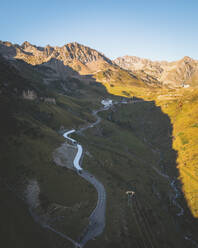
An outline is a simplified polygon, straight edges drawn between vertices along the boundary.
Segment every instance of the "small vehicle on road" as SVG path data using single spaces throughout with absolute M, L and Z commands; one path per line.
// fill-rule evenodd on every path
M 80 174 L 82 174 L 83 170 L 81 169 L 80 168 L 77 172 Z

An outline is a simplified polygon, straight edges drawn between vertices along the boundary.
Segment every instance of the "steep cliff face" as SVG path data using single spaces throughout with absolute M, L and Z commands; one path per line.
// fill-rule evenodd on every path
M 178 61 L 172 62 L 160 61 L 162 62 L 147 60 L 149 59 L 142 59 L 138 57 L 130 56 L 126 56 L 117 58 L 114 62 L 122 68 L 130 71 L 137 75 L 141 79 L 146 82 L 149 83 L 155 82 L 164 85 L 175 88 L 176 87 L 187 87 L 188 83 L 190 85 L 196 86 L 195 80 L 198 79 L 197 75 L 198 71 L 198 61 L 194 60 L 189 57 L 185 57 Z

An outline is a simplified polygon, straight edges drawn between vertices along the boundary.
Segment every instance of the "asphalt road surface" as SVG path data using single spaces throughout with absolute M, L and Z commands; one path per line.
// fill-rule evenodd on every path
M 95 208 L 92 212 L 89 218 L 89 222 L 88 226 L 84 232 L 78 244 L 78 247 L 83 247 L 89 240 L 93 239 L 102 233 L 105 227 L 105 221 L 106 199 L 106 192 L 104 187 L 101 182 L 100 182 L 91 174 L 87 171 L 83 170 L 81 166 L 80 165 L 80 160 L 82 156 L 83 150 L 82 146 L 81 145 L 76 143 L 77 148 L 78 150 L 73 162 L 74 167 L 77 171 L 79 176 L 80 176 L 86 180 L 93 185 L 96 189 L 98 194 L 98 198 L 97 203 Z M 73 142 L 75 142 L 75 140 L 67 136 L 75 132 L 75 130 L 71 130 L 66 132 L 65 132 L 63 136 Z M 100 118 L 98 117 L 95 123 L 90 125 L 86 127 L 86 129 L 95 126 L 94 124 L 100 122 Z

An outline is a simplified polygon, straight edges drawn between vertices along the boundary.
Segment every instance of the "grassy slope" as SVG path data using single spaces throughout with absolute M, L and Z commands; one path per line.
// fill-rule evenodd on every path
M 194 217 L 198 217 L 198 211 L 197 184 L 198 180 L 197 165 L 197 120 L 197 110 L 196 112 L 198 101 L 198 92 L 195 88 L 194 90 L 188 89 L 172 90 L 156 88 L 154 89 L 148 87 L 146 88 L 139 84 L 138 87 L 126 79 L 125 83 L 122 82 L 125 80 L 119 80 L 119 76 L 117 79 L 118 81 L 112 88 L 111 83 L 111 77 L 109 77 L 107 81 L 107 76 L 103 74 L 100 74 L 99 78 L 104 86 L 106 87 L 109 93 L 116 95 L 123 96 L 127 97 L 134 96 L 142 98 L 146 100 L 154 100 L 164 113 L 168 115 L 170 119 L 173 126 L 173 131 L 168 134 L 173 136 L 173 147 L 177 152 L 177 165 L 179 172 L 180 179 L 182 184 L 182 188 L 187 202 Z M 115 80 L 113 78 L 112 82 Z
M 2 198 L 5 203 L 1 205 L 1 213 L 4 217 L 0 228 L 6 230 L 5 240 L 10 240 L 10 242 L 7 247 L 28 247 L 28 241 L 34 240 L 36 229 L 40 230 L 42 238 L 32 243 L 32 246 L 48 246 L 48 242 L 53 247 L 58 247 L 64 241 L 59 241 L 56 245 L 56 239 L 52 238 L 50 243 L 48 235 L 45 236 L 46 230 L 42 230 L 39 225 L 34 223 L 32 218 L 28 213 L 27 206 L 23 200 L 24 194 L 29 179 L 37 179 L 41 190 L 40 197 L 42 209 L 38 209 L 38 214 L 43 214 L 43 210 L 49 212 L 52 204 L 58 204 L 66 207 L 64 211 L 55 211 L 52 217 L 64 216 L 64 221 L 58 222 L 53 224 L 57 229 L 76 239 L 87 224 L 89 216 L 96 203 L 96 190 L 73 172 L 69 170 L 57 167 L 52 160 L 52 153 L 64 140 L 57 132 L 62 125 L 65 129 L 76 128 L 94 120 L 91 111 L 100 107 L 100 98 L 108 95 L 104 87 L 93 81 L 85 83 L 78 79 L 72 79 L 62 82 L 68 90 L 66 94 L 60 86 L 60 82 L 52 82 L 47 87 L 43 83 L 44 72 L 38 68 L 27 64 L 21 61 L 16 61 L 16 68 L 0 56 L 0 114 L 4 117 L 0 123 L 0 135 L 1 139 L 0 146 L 1 150 L 0 159 L 0 169 L 2 189 Z M 22 99 L 22 94 L 23 90 L 32 90 L 36 93 L 38 97 L 54 97 L 56 100 L 56 104 L 47 104 L 38 98 L 34 101 L 30 101 Z M 25 223 L 27 231 L 30 233 L 26 240 L 23 236 L 25 230 L 21 225 L 21 221 Z M 12 219 L 16 221 L 13 227 L 13 232 L 9 231 Z M 15 211 L 11 212 L 9 207 L 11 204 L 15 206 Z M 22 235 L 18 235 L 17 228 L 21 234 Z M 5 220 L 9 215 L 9 221 Z M 14 237 L 10 239 L 10 235 Z
M 3 117 L 0 126 L 0 135 L 1 139 L 0 146 L 1 151 L 0 158 L 1 189 L 1 197 L 2 201 L 0 214 L 4 216 L 1 222 L 0 229 L 4 229 L 4 241 L 9 240 L 5 247 L 58 247 L 66 242 L 50 233 L 53 238 L 49 238 L 48 231 L 42 229 L 38 224 L 34 223 L 32 218 L 28 212 L 28 208 L 23 199 L 25 190 L 29 179 L 37 179 L 41 190 L 40 197 L 41 204 L 43 209 L 47 211 L 51 204 L 55 203 L 69 208 L 63 211 L 55 213 L 54 217 L 61 215 L 64 216 L 64 221 L 52 224 L 59 230 L 76 239 L 87 224 L 89 216 L 95 205 L 97 195 L 95 189 L 73 172 L 69 170 L 57 167 L 54 163 L 52 157 L 53 151 L 65 141 L 57 132 L 62 125 L 68 129 L 77 127 L 93 120 L 90 110 L 97 104 L 88 98 L 84 98 L 78 99 L 73 97 L 60 95 L 54 92 L 53 95 L 56 99 L 56 105 L 45 103 L 39 100 L 33 101 L 24 100 L 21 96 L 23 89 L 33 89 L 41 96 L 47 96 L 48 92 L 42 85 L 37 82 L 27 80 L 20 76 L 17 70 L 5 61 L 1 61 L 0 85 L 1 89 L 0 108 L 0 112 Z M 97 97 L 97 90 L 101 90 L 99 86 L 94 86 L 90 89 Z M 25 229 L 29 234 L 24 239 Z M 37 232 L 40 238 L 35 239 Z M 11 230 L 11 224 L 12 220 L 14 223 Z M 10 211 L 13 206 L 15 211 Z M 25 228 L 22 224 L 24 222 Z
M 79 235 L 83 228 L 87 223 L 87 218 L 95 205 L 96 193 L 92 187 L 73 172 L 66 169 L 57 168 L 52 159 L 52 153 L 64 140 L 53 128 L 63 125 L 67 128 L 72 128 L 76 125 L 83 124 L 85 120 L 73 116 L 63 109 L 52 105 L 40 105 L 39 107 L 33 103 L 22 100 L 23 101 L 23 105 L 29 109 L 28 114 L 24 109 L 24 113 L 17 113 L 13 124 L 12 122 L 13 128 L 18 127 L 14 132 L 6 133 L 5 129 L 1 128 L 4 132 L 1 137 L 5 136 L 5 142 L 1 140 L 1 154 L 0 158 L 1 164 L 1 176 L 3 179 L 4 183 L 16 191 L 18 195 L 23 195 L 28 179 L 37 179 L 41 189 L 41 202 L 47 210 L 49 203 L 54 203 L 69 207 L 73 207 L 77 203 L 81 203 L 80 212 L 79 210 L 77 215 L 75 211 L 66 211 L 61 214 L 65 216 L 65 218 L 67 225 L 60 229 L 75 238 Z M 34 112 L 30 112 L 31 107 L 33 107 Z M 51 114 L 49 120 L 48 119 L 49 113 Z M 80 116 L 83 112 L 78 112 Z M 40 118 L 40 113 L 42 113 L 42 118 Z M 47 118 L 42 119 L 45 115 Z M 76 226 L 76 222 L 80 223 Z
M 121 71 L 122 77 L 108 69 L 104 72 L 100 72 L 95 75 L 96 79 L 104 85 L 109 93 L 120 96 L 129 97 L 134 96 L 150 101 L 154 100 L 155 104 L 152 110 L 147 111 L 147 107 L 139 108 L 137 105 L 133 108 L 135 116 L 128 113 L 124 119 L 123 114 L 126 110 L 126 105 L 121 110 L 122 115 L 117 118 L 118 124 L 122 123 L 123 127 L 128 128 L 136 135 L 139 134 L 138 143 L 136 139 L 135 144 L 139 144 L 139 139 L 143 139 L 144 143 L 148 142 L 149 147 L 155 147 L 158 154 L 159 163 L 157 168 L 161 171 L 165 171 L 167 174 L 179 179 L 176 183 L 177 187 L 182 188 L 183 194 L 177 200 L 185 210 L 185 216 L 178 221 L 176 214 L 179 210 L 172 205 L 167 206 L 171 194 L 171 190 L 166 179 L 154 176 L 149 172 L 157 188 L 165 194 L 162 198 L 165 196 L 167 191 L 169 195 L 165 197 L 162 209 L 167 207 L 167 212 L 161 220 L 157 220 L 164 225 L 163 233 L 171 237 L 163 242 L 172 247 L 185 246 L 183 247 L 191 246 L 190 242 L 182 242 L 183 236 L 189 233 L 194 233 L 194 239 L 196 235 L 197 221 L 192 217 L 198 217 L 197 178 L 197 120 L 197 104 L 198 94 L 197 90 L 185 89 L 175 90 L 156 88 L 143 87 L 142 84 L 135 79 L 129 79 L 126 72 Z M 101 177 L 108 188 L 109 186 L 107 182 L 116 180 L 120 181 L 127 177 L 128 173 L 123 167 L 118 169 L 119 173 L 116 173 L 117 164 L 112 161 L 112 155 L 116 160 L 116 152 L 122 150 L 128 138 L 119 142 L 123 145 L 117 150 L 112 149 L 106 148 L 106 153 L 95 152 L 93 157 L 98 158 L 97 162 L 103 170 L 97 169 L 96 174 L 103 174 Z M 116 240 L 116 234 L 120 227 L 121 223 L 117 220 L 116 225 L 116 216 L 120 214 L 119 212 L 112 214 L 112 208 L 109 213 L 112 217 L 110 224 L 112 229 L 115 223 L 115 236 L 108 239 L 108 235 L 114 235 L 107 229 L 105 238 L 110 242 L 110 240 Z M 111 169 L 108 169 L 115 178 L 108 178 L 102 173 L 105 165 L 112 165 Z M 102 128 L 109 130 L 104 133 L 108 136 L 114 133 L 112 127 L 107 128 L 105 123 Z M 117 188 L 116 193 L 119 197 L 115 201 L 115 205 L 119 203 L 119 198 L 123 200 L 123 191 L 121 196 Z M 114 147 L 116 142 L 112 136 L 113 143 L 108 145 L 108 147 Z M 111 196 L 115 194 L 115 189 L 116 185 L 112 185 L 113 189 L 110 194 Z M 145 121 L 145 114 L 147 118 L 150 114 L 149 124 Z M 119 246 L 120 238 L 113 244 Z M 121 158 L 119 153 L 121 165 L 126 164 Z M 159 131 L 162 127 L 167 131 L 164 133 Z M 99 161 L 101 156 L 103 159 L 103 167 Z M 153 200 L 149 199 L 152 206 L 154 207 Z M 137 127 L 143 127 L 141 133 Z M 112 115 L 110 115 L 108 120 L 112 121 Z M 166 116 L 168 123 L 162 119 Z M 156 109 L 159 113 L 153 116 Z M 139 175 L 145 174 L 143 169 Z M 145 157 L 145 153 L 141 156 L 135 158 Z M 124 133 L 118 137 L 125 137 Z M 123 173 L 126 173 L 123 177 L 119 175 Z M 161 212 L 156 210 L 157 216 Z M 142 182 L 145 190 L 145 184 L 143 180 Z M 124 208 L 121 204 L 118 208 Z M 105 138 L 104 137 L 98 141 L 100 142 Z M 105 146 L 99 149 L 104 150 Z M 178 229 L 179 222 L 181 229 Z M 127 134 L 127 138 L 132 134 Z M 135 180 L 139 177 L 135 175 Z M 92 150 L 93 146 L 88 148 Z M 115 115 L 119 115 L 116 111 Z M 136 118 L 139 114 L 140 118 Z M 144 136 L 147 132 L 147 137 Z M 134 139 L 131 136 L 130 140 Z M 140 148 L 143 152 L 143 147 Z M 111 155 L 107 154 L 109 151 Z M 93 160 L 91 164 L 93 167 Z
M 138 78 L 131 74 L 129 72 L 119 68 L 115 67 L 110 67 L 105 70 L 99 72 L 94 75 L 95 78 L 104 85 L 109 93 L 114 95 L 126 97 L 135 96 L 140 96 L 145 95 L 149 93 L 151 88 L 148 86 Z
M 153 102 L 144 102 L 142 103 L 132 104 L 120 106 L 113 111 L 102 112 L 101 114 L 104 119 L 99 126 L 86 132 L 86 136 L 77 137 L 90 153 L 91 157 L 85 156 L 84 165 L 103 182 L 107 191 L 107 226 L 103 235 L 95 241 L 88 243 L 88 247 L 116 247 L 131 247 L 131 245 L 143 247 L 142 240 L 150 247 L 148 236 L 151 236 L 152 242 L 154 247 L 161 247 L 160 245 L 175 247 L 191 247 L 191 243 L 183 240 L 184 235 L 189 231 L 192 233 L 196 232 L 196 223 L 190 226 L 191 231 L 184 219 L 193 222 L 193 220 L 183 200 L 181 203 L 188 217 L 183 219 L 176 216 L 179 210 L 170 200 L 170 196 L 174 194 L 167 179 L 159 176 L 153 168 L 153 166 L 162 172 L 165 163 L 166 172 L 172 175 L 177 175 L 175 160 L 176 160 L 176 154 L 172 147 L 172 143 L 171 139 L 168 135 L 172 128 L 169 118 L 161 112 L 160 108 L 155 106 Z M 135 190 L 137 199 L 139 206 L 139 211 L 136 210 L 135 206 L 128 206 L 126 192 L 128 190 Z M 163 161 L 160 160 L 159 150 L 163 156 Z M 145 233 L 142 237 L 139 227 Z
M 157 104 L 161 106 L 164 113 L 166 113 L 170 116 L 173 126 L 173 147 L 178 153 L 177 162 L 183 191 L 188 204 L 192 212 L 193 216 L 198 217 L 198 200 L 197 196 L 198 182 L 198 175 L 197 171 L 198 169 L 197 165 L 198 159 L 198 155 L 197 151 L 198 147 L 197 139 L 198 141 L 197 123 L 198 91 L 196 90 L 184 90 L 179 92 L 181 96 L 176 96 L 174 100 L 170 101 L 162 100 L 164 101 L 157 101 Z

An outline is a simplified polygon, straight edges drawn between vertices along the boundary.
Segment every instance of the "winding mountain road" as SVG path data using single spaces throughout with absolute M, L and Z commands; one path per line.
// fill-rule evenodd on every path
M 89 222 L 88 226 L 84 232 L 83 233 L 78 244 L 78 247 L 83 247 L 89 240 L 93 239 L 98 236 L 102 233 L 105 227 L 105 223 L 106 201 L 106 192 L 104 187 L 102 183 L 97 180 L 94 176 L 87 171 L 83 170 L 83 169 L 80 165 L 80 161 L 83 153 L 83 149 L 81 145 L 77 143 L 78 142 L 67 135 L 69 135 L 73 134 L 75 132 L 80 134 L 81 133 L 86 130 L 90 128 L 92 128 L 99 124 L 101 121 L 101 117 L 97 115 L 97 114 L 102 111 L 109 110 L 114 104 L 123 103 L 127 103 L 125 102 L 118 102 L 112 103 L 112 100 L 106 100 L 105 103 L 101 102 L 104 105 L 101 108 L 92 112 L 93 116 L 95 116 L 96 120 L 95 122 L 88 125 L 77 130 L 72 129 L 64 133 L 63 136 L 74 144 L 75 144 L 78 150 L 73 162 L 74 167 L 79 175 L 93 185 L 96 189 L 98 194 L 98 198 L 97 203 L 95 208 L 92 212 L 89 218 Z M 134 104 L 137 101 L 133 101 Z
M 80 176 L 86 180 L 93 185 L 96 189 L 98 194 L 98 198 L 96 206 L 89 218 L 89 224 L 85 231 L 84 232 L 81 239 L 79 243 L 79 247 L 83 247 L 90 239 L 94 239 L 94 238 L 102 233 L 105 226 L 105 220 L 106 200 L 106 194 L 105 189 L 101 182 L 100 182 L 91 174 L 87 171 L 83 170 L 81 166 L 80 165 L 80 160 L 82 156 L 83 149 L 81 145 L 80 144 L 76 144 L 78 150 L 73 162 L 74 167 L 77 171 L 79 176 Z M 75 132 L 75 130 L 71 130 L 67 132 L 65 132 L 63 136 L 73 142 L 77 142 L 74 140 L 67 136 Z
M 96 121 L 82 128 L 77 131 L 73 129 L 66 132 L 63 135 L 66 139 L 70 140 L 73 144 L 75 144 L 78 150 L 73 162 L 74 167 L 77 171 L 79 176 L 80 176 L 86 180 L 93 185 L 96 189 L 98 194 L 98 198 L 97 203 L 95 208 L 92 212 L 89 218 L 89 223 L 87 228 L 86 229 L 83 233 L 78 244 L 78 247 L 83 247 L 89 240 L 93 239 L 98 236 L 102 233 L 105 227 L 105 223 L 106 201 L 106 192 L 104 187 L 102 183 L 97 180 L 94 176 L 87 171 L 83 170 L 81 166 L 80 165 L 80 161 L 83 153 L 83 149 L 81 145 L 77 143 L 77 141 L 68 136 L 75 132 L 80 133 L 84 131 L 89 128 L 92 128 L 101 122 L 101 118 L 96 114 L 101 111 L 108 110 L 112 105 L 113 104 L 109 104 L 98 110 L 93 111 L 93 115 L 96 117 Z
M 40 219 L 39 222 L 43 227 L 48 229 L 54 232 L 60 236 L 68 240 L 73 243 L 77 247 L 82 248 L 89 240 L 94 239 L 102 233 L 105 227 L 105 223 L 106 201 L 106 192 L 104 187 L 102 183 L 98 180 L 90 173 L 84 170 L 80 165 L 82 159 L 83 153 L 83 147 L 75 140 L 68 135 L 75 133 L 81 134 L 82 132 L 99 124 L 101 120 L 101 117 L 97 115 L 99 112 L 107 110 L 115 104 L 121 103 L 127 103 L 125 102 L 116 102 L 112 103 L 112 100 L 106 100 L 101 102 L 104 105 L 101 108 L 92 112 L 93 116 L 95 116 L 96 120 L 95 122 L 87 125 L 88 126 L 83 127 L 78 130 L 73 129 L 68 131 L 63 134 L 63 136 L 75 145 L 77 149 L 76 155 L 73 161 L 73 165 L 77 172 L 79 176 L 80 176 L 86 180 L 96 188 L 98 194 L 98 198 L 97 203 L 95 208 L 92 212 L 89 218 L 89 223 L 87 227 L 83 232 L 78 242 L 72 239 L 65 234 L 60 232 L 55 229 L 50 225 L 46 223 L 41 223 Z M 135 103 L 136 101 L 131 102 Z

